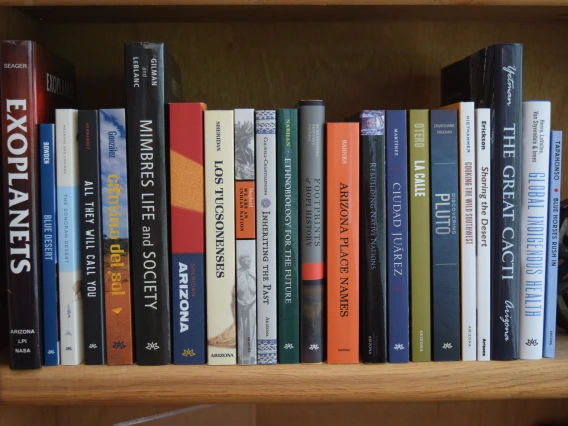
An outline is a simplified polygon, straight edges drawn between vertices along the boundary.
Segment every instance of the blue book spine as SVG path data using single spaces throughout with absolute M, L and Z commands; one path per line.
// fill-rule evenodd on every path
M 388 333 L 389 363 L 404 363 L 409 362 L 409 306 L 408 231 L 407 144 L 407 122 L 406 111 L 386 111 L 386 155 L 387 177 L 387 200 L 388 266 L 387 270 L 388 296 Z
M 431 226 L 432 280 L 432 349 L 434 361 L 447 361 L 460 360 L 460 280 L 459 203 L 458 156 L 458 141 L 457 110 L 438 110 L 431 112 L 430 120 L 431 144 Z
M 42 266 L 43 318 L 44 346 L 44 365 L 49 366 L 59 366 L 59 335 L 58 302 L 57 257 L 57 231 L 56 208 L 57 203 L 56 192 L 55 157 L 55 126 L 51 124 L 39 124 L 39 133 L 41 152 L 40 174 L 41 184 Z
M 549 217 L 548 224 L 548 241 L 547 266 L 545 290 L 545 304 L 544 335 L 543 356 L 549 358 L 555 358 L 556 322 L 557 300 L 558 270 L 560 212 L 561 190 L 561 184 L 562 176 L 561 172 L 562 160 L 562 131 L 551 131 L 550 169 L 549 202 L 548 213 Z

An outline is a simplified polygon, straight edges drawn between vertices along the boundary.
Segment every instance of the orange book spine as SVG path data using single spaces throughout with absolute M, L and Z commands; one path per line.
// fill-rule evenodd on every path
M 327 303 L 328 336 L 327 359 L 330 364 L 359 363 L 359 156 L 359 123 L 327 123 L 327 274 L 328 280 Z

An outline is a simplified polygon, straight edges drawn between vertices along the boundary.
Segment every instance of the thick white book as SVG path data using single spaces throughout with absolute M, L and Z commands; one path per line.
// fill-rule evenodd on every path
M 236 235 L 236 259 L 237 339 L 237 362 L 241 365 L 252 365 L 257 364 L 257 281 L 256 258 L 256 217 L 255 162 L 255 114 L 254 109 L 235 109 L 234 113 L 235 127 L 235 191 Z
M 236 350 L 236 328 L 235 283 L 236 278 L 235 267 L 235 225 L 234 170 L 234 111 L 211 111 L 204 111 L 205 167 L 205 204 L 206 242 L 206 279 L 208 363 L 212 365 L 229 365 L 236 364 L 237 355 Z
M 58 267 L 60 326 L 60 349 L 62 365 L 77 365 L 83 362 L 84 358 L 83 339 L 84 341 L 83 322 L 82 285 L 80 258 L 79 178 L 78 167 L 78 111 L 70 109 L 57 109 L 55 125 L 56 143 L 57 206 L 58 236 Z
M 491 223 L 491 146 L 490 142 L 491 128 L 491 112 L 489 108 L 480 108 L 475 110 L 476 157 L 476 193 L 477 233 L 476 237 L 477 251 L 476 276 L 477 284 L 477 361 L 490 361 L 491 335 Z
M 257 230 L 257 299 L 258 364 L 277 364 L 277 296 L 276 279 L 277 275 L 276 248 L 276 218 L 277 212 L 276 198 L 276 110 L 259 110 L 255 112 L 256 146 Z
M 462 102 L 449 107 L 458 109 L 459 141 L 459 182 L 460 194 L 459 198 L 460 210 L 460 247 L 461 315 L 462 361 L 473 361 L 477 360 L 476 303 L 477 284 L 476 275 L 476 172 L 475 145 L 475 108 L 473 102 Z
M 547 234 L 548 214 L 551 116 L 551 103 L 547 101 L 531 101 L 523 103 L 522 116 L 523 120 L 522 151 L 521 206 L 521 236 L 520 243 L 521 263 L 520 325 L 520 359 L 541 359 L 543 351 L 544 319 L 544 302 L 546 275 Z

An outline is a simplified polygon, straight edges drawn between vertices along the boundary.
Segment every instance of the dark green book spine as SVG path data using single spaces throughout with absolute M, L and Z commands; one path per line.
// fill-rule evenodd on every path
M 298 205 L 299 197 L 298 174 L 298 114 L 297 109 L 278 109 L 277 114 L 277 195 L 278 214 L 277 218 L 278 294 L 278 362 L 282 364 L 295 364 L 300 362 L 299 303 L 299 248 Z

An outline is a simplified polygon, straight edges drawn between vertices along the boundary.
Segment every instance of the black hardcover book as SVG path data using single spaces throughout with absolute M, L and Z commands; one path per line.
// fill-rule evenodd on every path
M 360 230 L 361 234 L 360 245 L 361 265 L 360 288 L 360 348 L 362 361 L 366 363 L 386 363 L 387 350 L 386 264 L 386 222 L 385 135 L 385 110 L 369 110 L 361 112 L 359 116 L 360 124 L 360 200 L 361 204 L 360 217 Z
M 181 84 L 179 68 L 169 55 L 163 43 L 138 42 L 125 44 L 126 102 L 130 223 L 132 244 L 132 278 L 134 297 L 136 356 L 138 364 L 145 365 L 171 364 L 170 281 L 168 196 L 168 144 L 166 138 L 167 126 L 166 107 L 168 103 L 181 101 Z
M 82 110 L 78 112 L 79 132 L 79 175 L 81 247 L 81 271 L 83 279 L 82 289 L 84 320 L 84 349 L 86 365 L 101 365 L 106 363 L 105 332 L 103 258 L 102 249 L 101 196 L 98 111 L 94 110 Z
M 519 319 L 520 255 L 519 251 L 521 198 L 520 197 L 522 117 L 522 66 L 523 46 L 519 44 L 501 44 L 490 46 L 473 54 L 469 57 L 442 69 L 441 77 L 442 103 L 446 105 L 461 101 L 474 101 L 476 108 L 491 108 L 492 177 L 492 235 L 496 235 L 492 249 L 493 268 L 492 281 L 491 320 L 492 324 L 491 339 L 491 358 L 495 360 L 510 360 L 519 358 Z

